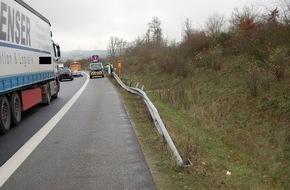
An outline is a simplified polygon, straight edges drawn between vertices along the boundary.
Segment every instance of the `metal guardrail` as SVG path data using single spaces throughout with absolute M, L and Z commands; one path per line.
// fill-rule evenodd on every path
M 137 88 L 131 87 L 126 86 L 121 80 L 115 73 L 112 73 L 114 77 L 119 84 L 121 86 L 129 92 L 139 95 L 143 100 L 147 106 L 155 125 L 157 129 L 159 134 L 163 135 L 167 143 L 172 151 L 175 158 L 177 162 L 178 166 L 183 167 L 187 167 L 191 165 L 190 159 L 189 161 L 190 165 L 184 165 L 184 163 L 179 153 L 170 136 L 162 121 L 156 108 L 147 96 L 145 92 L 144 91 Z

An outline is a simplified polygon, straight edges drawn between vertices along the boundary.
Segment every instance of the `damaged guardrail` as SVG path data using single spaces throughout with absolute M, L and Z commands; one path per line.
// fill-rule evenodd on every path
M 170 136 L 162 121 L 156 108 L 147 96 L 145 92 L 144 91 L 137 88 L 131 87 L 126 86 L 121 80 L 115 73 L 112 73 L 114 77 L 119 84 L 121 86 L 128 91 L 134 94 L 140 95 L 147 106 L 148 108 L 155 125 L 157 129 L 159 134 L 163 135 L 167 143 L 172 151 L 175 158 L 177 162 L 178 166 L 183 167 L 187 167 L 191 165 L 190 159 L 189 161 L 190 165 L 184 165 L 184 163 L 179 153 Z

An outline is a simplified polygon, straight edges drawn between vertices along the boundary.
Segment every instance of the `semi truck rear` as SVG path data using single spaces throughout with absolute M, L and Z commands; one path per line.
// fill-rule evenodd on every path
M 40 103 L 50 104 L 51 98 L 57 98 L 60 89 L 60 85 L 57 74 L 57 61 L 60 57 L 60 49 L 59 45 L 55 44 L 52 39 L 52 33 L 50 29 L 51 24 L 47 19 L 31 7 L 21 0 L 0 0 L 0 87 L 0 133 L 4 134 L 8 132 L 11 126 L 17 126 L 21 121 L 22 112 Z

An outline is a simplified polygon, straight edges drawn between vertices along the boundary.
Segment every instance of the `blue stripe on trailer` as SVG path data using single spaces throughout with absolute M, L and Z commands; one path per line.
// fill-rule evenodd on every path
M 19 88 L 30 85 L 35 84 L 39 82 L 42 82 L 46 80 L 53 79 L 55 78 L 55 73 L 50 71 L 49 72 L 33 73 L 28 74 L 24 75 L 20 75 L 5 77 L 1 77 L 0 80 L 0 93 L 13 90 Z

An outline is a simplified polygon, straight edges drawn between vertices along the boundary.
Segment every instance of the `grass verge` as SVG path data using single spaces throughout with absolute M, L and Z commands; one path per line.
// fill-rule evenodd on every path
M 141 99 L 120 89 L 122 95 L 130 116 L 135 124 L 139 140 L 146 155 L 149 155 L 153 176 L 158 189 L 286 189 L 290 186 L 289 169 L 290 151 L 289 145 L 290 139 L 289 129 L 290 117 L 290 101 L 283 95 L 290 93 L 289 82 L 289 71 L 286 72 L 286 79 L 281 85 L 270 78 L 261 78 L 257 81 L 251 78 L 247 79 L 246 70 L 243 65 L 230 60 L 227 67 L 218 72 L 208 69 L 196 68 L 186 80 L 180 77 L 167 74 L 159 71 L 155 64 L 143 65 L 142 74 L 135 72 L 127 72 L 125 81 L 137 81 L 145 85 L 147 94 L 157 108 L 167 129 L 184 160 L 189 158 L 194 165 L 188 169 L 183 169 L 176 167 L 176 163 L 162 137 L 158 136 L 145 105 Z M 257 88 L 258 96 L 251 97 L 247 87 L 248 82 Z

